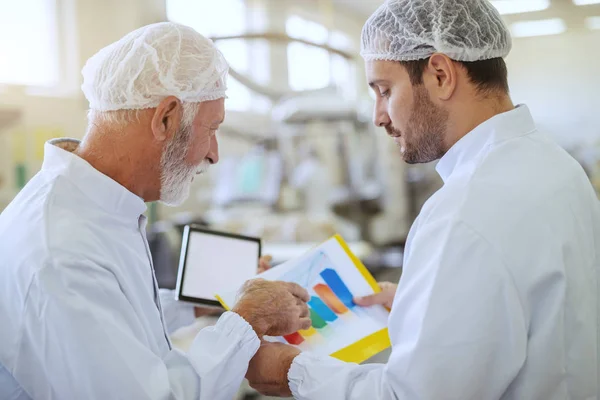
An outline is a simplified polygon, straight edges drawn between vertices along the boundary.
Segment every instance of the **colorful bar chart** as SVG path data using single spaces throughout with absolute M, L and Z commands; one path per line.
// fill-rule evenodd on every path
M 328 269 L 323 270 L 320 274 L 323 279 L 329 287 L 334 292 L 337 297 L 346 307 L 351 308 L 355 306 L 352 294 L 339 275 L 336 271 L 330 268 L 326 268 Z
M 323 301 L 327 306 L 337 314 L 343 314 L 349 311 L 348 309 L 335 294 L 330 287 L 324 284 L 318 284 L 313 287 L 313 289 L 316 293 Z
M 318 297 L 312 296 L 308 304 L 315 312 L 319 314 L 321 318 L 327 321 L 331 322 L 336 320 L 337 318 L 336 314 Z
M 307 330 L 301 331 L 283 337 L 289 344 L 296 345 L 303 343 L 305 339 L 315 335 L 319 329 L 323 329 L 330 323 L 337 320 L 339 315 L 347 313 L 349 309 L 355 306 L 352 294 L 339 275 L 333 268 L 326 268 L 319 273 L 319 275 L 325 283 L 318 283 L 311 288 L 317 296 L 312 296 L 308 302 L 312 327 Z M 327 260 L 326 256 L 322 254 L 322 261 Z

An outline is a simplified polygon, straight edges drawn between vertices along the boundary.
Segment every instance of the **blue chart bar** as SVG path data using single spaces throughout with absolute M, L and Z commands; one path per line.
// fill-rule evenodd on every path
M 341 278 L 335 270 L 328 268 L 323 270 L 320 274 L 326 283 L 346 307 L 351 308 L 355 306 L 352 294 Z
M 337 319 L 337 317 L 333 311 L 318 297 L 312 296 L 308 304 L 323 320 L 331 322 Z

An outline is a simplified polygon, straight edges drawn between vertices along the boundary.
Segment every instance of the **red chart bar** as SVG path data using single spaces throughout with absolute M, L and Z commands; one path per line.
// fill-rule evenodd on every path
M 348 309 L 333 292 L 327 285 L 323 284 L 316 284 L 313 288 L 316 293 L 327 306 L 337 314 L 343 314 L 349 311 Z
M 304 338 L 297 332 L 294 333 L 289 335 L 284 336 L 284 338 L 289 344 L 294 345 L 298 345 L 304 342 Z

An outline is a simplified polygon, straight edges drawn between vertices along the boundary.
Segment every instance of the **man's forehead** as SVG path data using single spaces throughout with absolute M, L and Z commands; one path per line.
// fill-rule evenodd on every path
M 399 62 L 386 60 L 370 60 L 365 63 L 366 72 L 369 83 L 376 83 L 376 81 L 383 80 L 392 79 L 399 76 L 399 72 L 403 70 Z
M 207 123 L 213 125 L 221 123 L 224 119 L 225 115 L 224 99 L 217 99 L 215 100 L 211 100 L 198 103 L 198 115 L 202 121 L 203 120 L 205 124 Z

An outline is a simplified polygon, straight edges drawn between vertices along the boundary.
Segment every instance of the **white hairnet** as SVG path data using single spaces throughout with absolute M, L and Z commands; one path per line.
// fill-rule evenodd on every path
M 507 56 L 512 46 L 510 34 L 499 13 L 487 0 L 386 0 L 367 21 L 362 29 L 361 54 L 365 60 L 384 60 L 407 61 L 426 59 L 434 53 L 442 53 L 456 61 L 476 61 Z
M 145 26 L 130 33 L 118 41 L 102 49 L 88 60 L 82 71 L 83 77 L 82 89 L 93 110 L 104 111 L 128 109 L 140 109 L 156 107 L 166 96 L 174 95 L 184 102 L 197 102 L 213 100 L 225 97 L 228 64 L 213 42 L 186 26 L 168 22 Z

